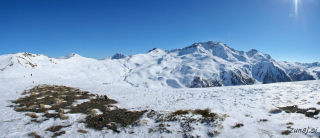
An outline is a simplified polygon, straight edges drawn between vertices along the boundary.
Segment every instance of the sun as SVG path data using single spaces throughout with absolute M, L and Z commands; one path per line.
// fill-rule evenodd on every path
M 298 6 L 301 2 L 301 0 L 294 0 L 294 5 L 295 11 L 295 15 L 298 15 Z
M 303 8 L 302 5 L 304 2 L 312 2 L 317 5 L 319 5 L 319 3 L 315 0 L 293 0 L 294 9 L 295 15 L 298 15 L 300 11 L 301 12 L 300 8 L 301 10 Z

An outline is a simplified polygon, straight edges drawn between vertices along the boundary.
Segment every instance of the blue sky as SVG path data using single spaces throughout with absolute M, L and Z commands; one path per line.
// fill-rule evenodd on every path
M 128 55 L 144 53 L 155 47 L 167 50 L 186 47 L 196 42 L 220 41 L 237 50 L 247 51 L 254 48 L 261 52 L 269 54 L 277 61 L 320 62 L 320 4 L 318 0 L 0 0 L 0 54 L 24 52 L 43 54 L 53 57 L 57 57 L 71 53 L 76 53 L 86 57 L 100 59 L 113 56 L 116 52 Z M 298 5 L 294 6 L 296 1 Z

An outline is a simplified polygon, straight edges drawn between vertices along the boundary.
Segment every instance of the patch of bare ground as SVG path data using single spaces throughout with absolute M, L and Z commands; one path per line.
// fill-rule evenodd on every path
M 159 112 L 151 110 L 152 111 L 148 112 L 146 116 L 151 119 L 154 119 L 156 124 L 158 124 L 156 127 L 149 129 L 149 133 L 157 132 L 164 133 L 173 133 L 170 129 L 170 125 L 168 125 L 172 122 L 178 122 L 180 125 L 180 129 L 179 133 L 182 133 L 183 137 L 196 137 L 191 134 L 191 133 L 195 128 L 196 125 L 204 125 L 209 127 L 212 128 L 212 131 L 208 132 L 208 137 L 211 137 L 219 135 L 220 131 L 216 131 L 223 129 L 221 122 L 225 120 L 225 118 L 229 116 L 225 114 L 220 115 L 212 112 L 211 111 L 210 109 L 197 109 L 193 110 L 178 110 L 174 112 L 163 112 L 159 111 Z
M 236 125 L 231 128 L 239 128 L 244 126 L 245 125 L 241 123 L 237 123 Z
M 292 105 L 294 106 L 278 107 L 278 108 L 287 113 L 298 113 L 303 114 L 307 117 L 315 118 L 314 117 L 314 115 L 318 115 L 320 111 L 320 109 L 316 109 L 315 107 L 311 107 L 306 109 L 298 108 L 298 106 L 296 105 Z
M 66 133 L 66 131 L 60 131 L 62 132 L 58 132 L 54 133 L 52 137 L 57 137 L 61 135 Z
M 290 130 L 284 130 L 286 131 L 282 131 L 281 134 L 284 135 L 289 135 L 291 133 Z
M 62 128 L 71 126 L 69 125 L 65 126 L 59 125 L 55 126 L 53 126 L 49 128 L 46 129 L 46 131 L 49 131 L 54 132 L 58 131 Z
M 31 117 L 31 122 L 40 123 L 47 120 L 52 119 L 56 121 L 68 120 L 70 114 L 79 113 L 86 115 L 85 120 L 80 119 L 79 123 L 85 123 L 87 127 L 97 130 L 110 129 L 117 133 L 124 132 L 131 134 L 135 132 L 133 130 L 127 131 L 121 131 L 124 127 L 131 126 L 133 127 L 148 124 L 147 120 L 151 119 L 155 120 L 156 125 L 149 129 L 149 133 L 159 132 L 162 133 L 173 133 L 173 130 L 170 130 L 171 123 L 178 122 L 180 125 L 180 130 L 175 132 L 182 133 L 183 137 L 192 137 L 197 135 L 191 134 L 195 127 L 195 125 L 202 125 L 206 126 L 211 130 L 208 130 L 208 137 L 218 136 L 219 130 L 223 129 L 222 122 L 228 115 L 215 113 L 208 109 L 183 110 L 179 110 L 172 112 L 158 112 L 153 110 L 135 111 L 129 111 L 126 109 L 121 109 L 114 105 L 112 105 L 118 102 L 109 98 L 105 95 L 90 94 L 88 91 L 82 91 L 72 87 L 52 85 L 39 85 L 29 90 L 25 90 L 21 95 L 25 96 L 13 101 L 12 101 L 14 110 L 18 112 L 27 112 L 27 116 Z M 72 123 L 69 125 L 58 125 L 47 128 L 45 131 L 53 132 L 52 138 L 65 134 L 67 131 L 61 129 L 72 125 Z M 79 128 L 78 133 L 87 133 L 88 131 L 80 129 Z M 40 136 L 34 132 L 29 135 Z M 145 113 L 147 113 L 144 120 L 142 118 Z
M 146 111 L 128 111 L 125 109 L 116 108 L 115 110 L 107 110 L 107 107 L 111 106 L 116 107 L 110 104 L 118 103 L 114 100 L 109 98 L 105 95 L 101 95 L 91 94 L 89 92 L 80 90 L 75 88 L 63 86 L 49 85 L 44 85 L 40 86 L 37 86 L 27 91 L 22 92 L 25 96 L 11 102 L 15 104 L 9 107 L 14 107 L 15 111 L 20 112 L 30 112 L 25 115 L 31 116 L 33 122 L 40 122 L 45 121 L 50 118 L 65 120 L 69 118 L 65 111 L 66 109 L 69 110 L 68 114 L 75 113 L 80 113 L 87 114 L 86 120 L 84 122 L 88 127 L 100 130 L 104 128 L 110 129 L 116 132 L 121 132 L 118 130 L 118 126 L 125 127 L 132 124 L 140 118 Z M 70 127 L 68 126 L 53 126 L 45 130 L 54 132 L 59 131 L 63 127 Z M 44 113 L 41 119 L 36 119 L 39 117 L 34 113 Z M 101 110 L 102 114 L 98 114 L 91 109 Z M 87 101 L 77 104 L 78 100 L 87 100 Z M 53 135 L 58 136 L 65 133 L 60 132 Z
M 84 134 L 88 132 L 88 131 L 81 129 L 79 129 L 78 132 L 83 133 L 84 133 Z
M 28 134 L 29 137 L 36 138 L 43 138 L 35 132 L 32 132 Z

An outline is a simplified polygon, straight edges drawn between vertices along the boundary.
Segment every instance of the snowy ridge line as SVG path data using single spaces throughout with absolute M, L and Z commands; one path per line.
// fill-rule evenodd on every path
M 108 85 L 117 85 L 133 87 L 152 88 L 184 88 L 215 87 L 222 86 L 245 85 L 262 84 L 280 82 L 302 81 L 309 80 L 316 80 L 320 79 L 320 62 L 310 63 L 302 63 L 278 62 L 274 60 L 271 56 L 253 49 L 247 52 L 235 50 L 220 42 L 210 41 L 196 43 L 184 48 L 171 50 L 169 51 L 156 48 L 149 51 L 145 54 L 140 54 L 127 56 L 117 53 L 113 57 L 99 60 L 83 57 L 77 54 L 71 53 L 70 55 L 57 58 L 51 58 L 44 55 L 25 53 L 9 54 L 0 56 L 0 78 L 20 78 L 31 79 L 36 82 L 39 78 L 56 79 L 85 79 L 88 81 L 94 81 Z

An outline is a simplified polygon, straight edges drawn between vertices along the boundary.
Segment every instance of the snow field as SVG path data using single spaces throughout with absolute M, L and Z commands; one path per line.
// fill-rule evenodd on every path
M 204 109 L 208 108 L 213 112 L 219 114 L 228 114 L 226 120 L 221 122 L 223 127 L 220 131 L 219 137 L 286 137 L 280 133 L 287 129 L 286 123 L 293 122 L 292 128 L 319 127 L 319 119 L 309 118 L 302 114 L 280 112 L 282 113 L 274 114 L 269 113 L 270 110 L 281 106 L 297 105 L 301 108 L 306 108 L 315 107 L 319 110 L 320 106 L 316 103 L 320 101 L 320 84 L 318 80 L 314 81 L 309 81 L 261 85 L 241 86 L 220 87 L 195 89 L 182 89 L 160 88 L 155 89 L 147 88 L 139 88 L 124 86 L 122 87 L 93 82 L 86 82 L 83 80 L 58 79 L 56 80 L 44 80 L 47 84 L 64 85 L 77 88 L 88 91 L 95 94 L 104 95 L 119 102 L 120 103 L 114 104 L 120 108 L 125 108 L 131 110 L 150 110 L 170 112 L 176 111 L 181 109 L 185 110 Z M 32 131 L 38 132 L 39 135 L 50 136 L 50 134 L 46 134 L 42 131 L 52 125 L 61 125 L 72 124 L 72 127 L 62 128 L 67 131 L 63 136 L 70 137 L 68 136 L 90 137 L 95 136 L 100 137 L 104 137 L 106 132 L 108 132 L 108 137 L 158 137 L 162 136 L 173 137 L 181 137 L 182 133 L 162 133 L 158 132 L 152 133 L 148 133 L 150 128 L 156 125 L 152 119 L 144 117 L 140 120 L 148 120 L 146 125 L 142 125 L 137 127 L 127 128 L 119 134 L 114 133 L 109 130 L 98 131 L 86 128 L 83 123 L 77 123 L 77 120 L 81 119 L 81 115 L 73 114 L 65 114 L 69 116 L 68 120 L 55 121 L 51 119 L 40 124 L 33 123 L 29 123 L 30 119 L 22 113 L 16 112 L 8 106 L 12 104 L 9 100 L 14 100 L 20 97 L 22 92 L 27 89 L 39 84 L 34 83 L 20 79 L 0 79 L 1 106 L 0 110 L 1 114 L 0 127 L 4 128 L 1 133 L 1 137 L 24 137 Z M 196 125 L 192 135 L 200 135 L 205 137 L 208 131 L 212 127 L 198 126 Z M 288 137 L 304 137 L 308 136 L 315 137 L 319 136 L 319 130 L 318 133 L 305 135 L 300 133 L 291 133 Z M 174 131 L 178 129 L 178 125 L 173 122 L 169 129 Z M 90 131 L 85 134 L 77 132 L 78 128 Z M 232 128 L 236 123 L 241 123 L 245 126 L 238 128 Z M 135 134 L 124 133 L 131 129 Z M 260 119 L 267 119 L 263 123 Z

